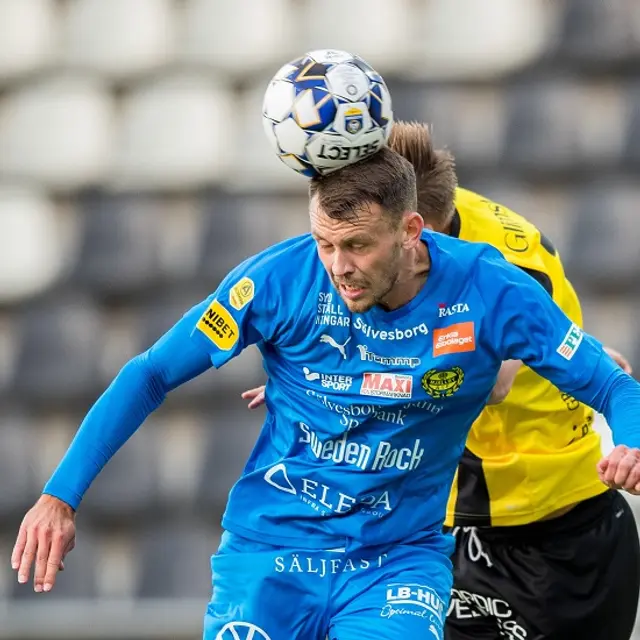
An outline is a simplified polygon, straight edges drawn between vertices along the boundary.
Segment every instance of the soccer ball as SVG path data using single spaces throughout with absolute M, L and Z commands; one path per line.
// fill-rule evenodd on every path
M 388 139 L 393 121 L 391 97 L 382 77 L 362 59 L 345 51 L 333 50 L 320 50 L 310 52 L 299 58 L 284 65 L 269 83 L 263 101 L 263 125 L 268 138 L 279 157 L 287 166 L 308 177 L 325 174 L 368 157 L 380 149 Z

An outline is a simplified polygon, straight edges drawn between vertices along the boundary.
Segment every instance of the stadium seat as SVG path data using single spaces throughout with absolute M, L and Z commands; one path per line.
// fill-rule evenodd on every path
M 415 100 L 414 108 L 419 109 L 418 121 L 431 124 L 435 144 L 437 148 L 449 148 L 462 166 L 480 167 L 484 170 L 489 170 L 499 161 L 504 141 L 505 99 L 503 90 L 487 87 L 450 87 L 430 84 L 425 86 Z
M 412 76 L 428 79 L 489 79 L 518 70 L 535 62 L 543 53 L 547 44 L 548 33 L 547 24 L 549 11 L 553 11 L 552 5 L 544 0 L 522 0 L 516 3 L 509 0 L 493 0 L 487 3 L 478 3 L 467 0 L 431 0 L 422 4 L 423 10 L 414 38 L 421 44 L 412 71 Z
M 505 164 L 513 169 L 556 176 L 560 171 L 578 174 L 582 171 L 608 166 L 617 162 L 622 154 L 625 106 L 623 94 L 613 86 L 597 84 L 579 84 L 567 79 L 556 79 L 548 81 L 527 82 L 514 86 L 508 96 L 509 109 L 504 159 Z
M 624 152 L 624 161 L 634 173 L 640 166 L 640 81 L 636 80 L 629 88 L 626 96 L 628 108 L 630 113 L 629 124 L 625 138 L 626 142 Z
M 17 350 L 15 379 L 13 391 L 30 404 L 37 402 L 65 405 L 72 401 L 82 401 L 94 397 L 101 390 L 100 369 L 102 322 L 98 311 L 90 299 L 82 296 L 53 292 L 23 306 L 16 318 L 20 329 L 21 339 Z
M 60 273 L 62 265 L 62 243 L 57 222 L 55 206 L 42 190 L 18 186 L 2 185 L 0 189 L 0 304 L 9 304 L 39 293 L 54 282 Z
M 189 63 L 209 66 L 220 72 L 239 77 L 265 72 L 271 77 L 286 61 L 301 55 L 300 31 L 295 22 L 295 11 L 290 0 L 270 0 L 266 2 L 255 2 L 251 0 L 236 0 L 232 3 L 222 2 L 218 0 L 187 0 L 185 7 L 185 26 L 182 43 L 182 58 Z
M 138 533 L 135 557 L 140 561 L 139 578 L 136 596 L 140 598 L 185 598 L 194 597 L 206 599 L 211 590 L 211 580 L 210 557 L 215 553 L 218 543 L 218 537 L 213 526 L 207 528 L 194 522 L 185 521 L 181 524 L 173 523 L 150 527 Z M 216 519 L 212 515 L 211 522 Z
M 610 184 L 592 183 L 577 199 L 576 206 L 577 212 L 571 241 L 565 262 L 569 277 L 585 290 L 607 294 L 631 295 L 640 291 L 640 282 L 638 278 L 640 271 L 640 227 L 635 223 L 637 204 L 640 192 L 634 184 L 619 184 L 614 182 Z
M 32 457 L 32 448 L 38 446 L 26 421 L 19 415 L 3 415 L 0 421 L 0 486 L 0 522 L 8 525 L 17 528 L 26 511 L 34 502 L 41 488 L 37 485 Z
M 58 574 L 55 587 L 50 593 L 46 594 L 47 599 L 64 600 L 96 598 L 98 582 L 96 572 L 96 562 L 100 549 L 100 540 L 98 534 L 94 530 L 87 528 L 85 524 L 79 523 L 76 535 L 76 547 L 67 556 L 65 560 L 65 571 Z M 33 581 L 19 585 L 15 579 L 11 581 L 10 597 L 17 600 L 42 598 L 43 594 L 34 593 Z
M 0 4 L 0 81 L 7 81 L 47 67 L 55 61 L 56 17 L 56 0 L 3 0 Z
M 569 60 L 573 63 L 582 63 L 592 68 L 613 63 L 637 63 L 640 58 L 640 21 L 638 17 L 638 7 L 635 0 L 619 0 L 615 2 L 602 2 L 598 0 L 570 0 L 564 4 L 565 8 L 558 33 L 556 54 Z
M 170 0 L 110 0 L 106 2 L 99 0 L 78 0 L 68 5 L 64 21 L 65 31 L 63 59 L 67 65 L 100 73 L 114 79 L 124 79 L 140 73 L 153 71 L 170 62 L 174 47 L 176 21 Z
M 139 85 L 124 98 L 114 161 L 115 165 L 110 184 L 120 189 L 158 189 L 162 190 L 185 189 L 211 184 L 221 179 L 228 169 L 231 149 L 235 143 L 235 120 L 232 97 L 226 89 L 207 76 L 178 75 Z
M 86 516 L 96 523 L 111 524 L 118 522 L 130 522 L 135 519 L 158 514 L 162 505 L 157 458 L 159 444 L 154 428 L 154 418 L 152 414 L 144 424 L 111 459 L 88 490 L 83 501 L 82 509 Z
M 110 161 L 112 133 L 112 110 L 111 97 L 103 85 L 93 79 L 76 76 L 60 76 L 25 85 L 5 95 L 0 123 L 0 173 L 7 179 L 20 179 L 38 181 L 51 188 L 67 190 L 94 183 L 104 177 Z
M 85 288 L 90 292 L 104 296 L 124 294 L 130 295 L 143 291 L 161 280 L 159 251 L 162 228 L 159 211 L 161 204 L 152 197 L 95 192 L 85 194 L 78 199 L 78 205 L 82 215 L 82 236 L 79 255 L 71 276 L 74 283 Z
M 333 47 L 359 55 L 383 75 L 395 73 L 402 75 L 416 58 L 413 39 L 407 38 L 407 33 L 412 32 L 412 4 L 410 0 L 395 0 L 391 3 L 384 0 L 353 0 L 347 6 L 340 0 L 325 0 L 321 2 L 309 0 L 304 1 L 300 27 L 304 35 L 304 51 Z
M 247 410 L 245 401 L 240 400 L 236 410 L 221 408 L 205 416 L 210 422 L 211 426 L 209 430 L 197 493 L 197 503 L 212 509 L 224 510 L 230 489 L 240 476 L 258 437 L 264 418 L 264 408 L 253 411 Z

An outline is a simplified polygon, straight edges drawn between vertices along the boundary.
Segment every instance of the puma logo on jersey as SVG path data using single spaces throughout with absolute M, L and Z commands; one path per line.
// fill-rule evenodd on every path
M 351 336 L 342 344 L 337 343 L 333 337 L 327 334 L 323 334 L 320 338 L 320 342 L 328 344 L 339 351 L 344 359 L 347 359 L 346 351 L 345 347 L 351 339 Z

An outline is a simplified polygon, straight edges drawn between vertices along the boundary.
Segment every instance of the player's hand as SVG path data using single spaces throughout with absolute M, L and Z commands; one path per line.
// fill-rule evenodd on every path
M 598 473 L 600 478 L 603 483 L 611 488 L 624 490 L 634 495 L 640 495 L 640 449 L 634 448 L 630 448 L 624 445 L 618 445 L 608 455 L 601 459 L 597 466 Z
M 265 400 L 265 387 L 263 384 L 262 386 L 248 390 L 242 393 L 241 397 L 246 400 L 250 400 L 248 404 L 248 409 L 254 409 L 264 404 Z
M 68 504 L 52 496 L 42 495 L 35 505 L 29 510 L 23 519 L 11 557 L 12 568 L 18 572 L 18 583 L 27 583 L 34 566 L 34 590 L 38 592 L 51 590 L 55 583 L 57 571 L 64 570 L 64 557 L 75 547 L 75 512 Z
M 522 365 L 522 361 L 518 360 L 509 360 L 502 363 L 497 379 L 496 383 L 487 402 L 487 405 L 493 405 L 501 403 L 509 393 L 513 385 L 516 376 Z
M 633 370 L 628 360 L 620 353 L 616 350 L 608 347 L 604 347 L 604 351 L 622 368 L 624 372 L 628 374 L 632 374 Z

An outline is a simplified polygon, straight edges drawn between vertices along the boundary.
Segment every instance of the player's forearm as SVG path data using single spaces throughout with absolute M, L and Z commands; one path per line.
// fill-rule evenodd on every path
M 608 355 L 603 355 L 599 361 L 588 384 L 573 394 L 577 399 L 603 414 L 612 432 L 613 440 L 616 445 L 624 444 L 630 447 L 640 447 L 640 423 L 638 419 L 640 415 L 640 384 L 615 364 Z
M 611 380 L 608 386 L 608 391 L 602 411 L 612 432 L 614 445 L 625 445 L 635 448 L 640 448 L 640 384 L 630 376 L 620 370 Z
M 129 361 L 88 413 L 60 464 L 44 488 L 44 493 L 57 497 L 76 509 L 89 486 L 111 458 L 139 427 L 153 410 L 161 404 L 167 392 L 161 376 L 156 373 L 150 363 L 148 354 L 143 354 Z
M 124 367 L 87 415 L 62 461 L 45 487 L 44 492 L 59 498 L 76 508 L 90 485 L 108 461 L 162 402 L 168 392 L 203 372 L 212 366 L 209 357 L 190 340 L 190 332 L 206 306 L 202 304 L 193 308 L 149 350 L 133 359 Z

